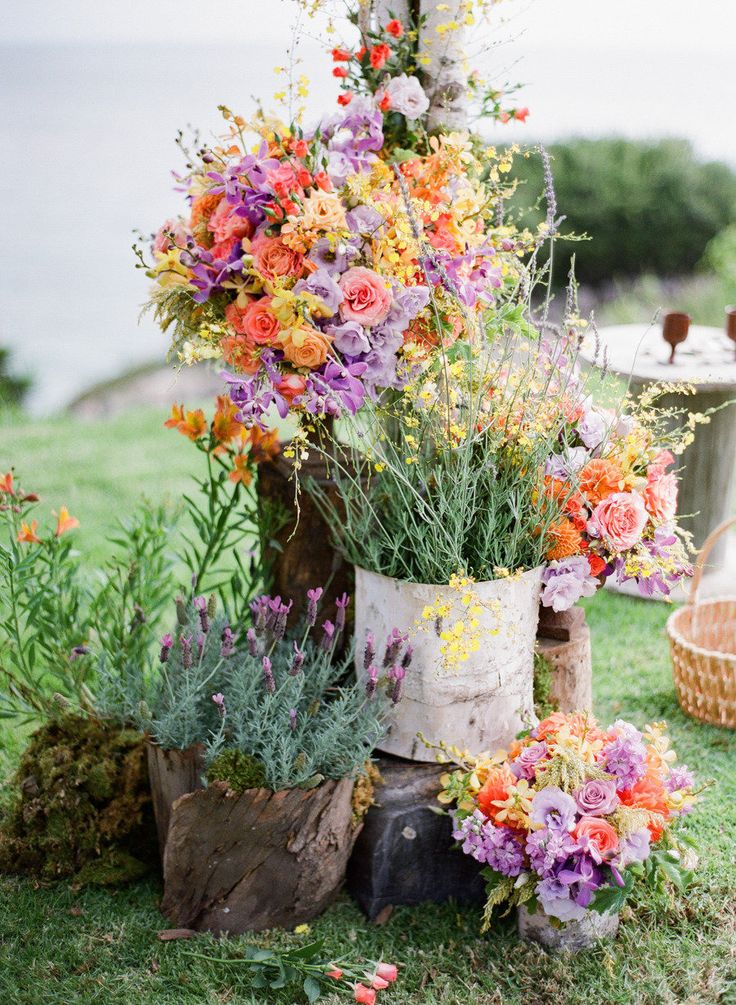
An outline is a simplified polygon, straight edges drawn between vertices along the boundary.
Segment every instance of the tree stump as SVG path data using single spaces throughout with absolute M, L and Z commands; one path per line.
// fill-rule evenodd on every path
M 330 530 L 305 485 L 311 478 L 329 494 L 332 502 L 337 502 L 337 494 L 324 459 L 315 454 L 304 461 L 298 476 L 301 483 L 298 513 L 295 504 L 295 488 L 291 463 L 281 457 L 260 465 L 257 486 L 259 499 L 270 505 L 277 505 L 290 515 L 285 524 L 274 536 L 274 542 L 264 547 L 264 560 L 270 564 L 273 576 L 273 592 L 285 598 L 293 599 L 296 613 L 303 613 L 306 605 L 306 590 L 319 586 L 327 588 L 326 602 L 322 609 L 323 616 L 334 621 L 335 613 L 333 598 L 346 592 L 352 595 L 354 586 L 353 568 L 332 545 Z
M 537 650 L 546 660 L 551 672 L 550 697 L 559 710 L 565 713 L 592 708 L 592 657 L 589 627 L 586 622 L 584 609 L 576 606 L 567 611 L 556 613 L 550 609 L 540 606 L 540 618 L 537 635 Z
M 276 927 L 292 928 L 319 915 L 336 895 L 344 879 L 347 862 L 361 826 L 354 826 L 352 805 L 353 779 L 328 781 L 311 790 L 294 789 L 277 792 L 255 788 L 236 795 L 225 783 L 215 782 L 206 789 L 181 796 L 173 805 L 164 858 L 164 895 L 161 909 L 174 926 L 221 934 L 236 934 Z
M 441 787 L 439 779 L 449 766 L 412 763 L 389 757 L 381 757 L 377 763 L 382 779 L 375 792 L 376 804 L 368 810 L 363 828 L 348 866 L 347 879 L 348 889 L 371 920 L 389 907 L 450 900 L 482 902 L 484 896 L 484 884 L 480 874 L 482 866 L 453 846 L 452 825 L 449 817 L 435 812 L 440 806 L 436 799 Z
M 193 746 L 185 750 L 164 750 L 150 740 L 147 745 L 148 768 L 160 855 L 162 863 L 169 828 L 172 807 L 175 801 L 184 795 L 204 787 L 202 781 L 204 772 L 203 749 L 200 745 Z

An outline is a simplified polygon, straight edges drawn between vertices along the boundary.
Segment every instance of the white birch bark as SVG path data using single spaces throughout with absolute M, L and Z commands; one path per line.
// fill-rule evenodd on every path
M 430 102 L 427 125 L 430 130 L 441 127 L 448 130 L 464 130 L 468 125 L 467 69 L 465 65 L 464 46 L 467 30 L 464 23 L 465 5 L 464 0 L 452 0 L 442 5 L 450 10 L 438 10 L 438 0 L 421 0 L 421 13 L 426 16 L 426 23 L 419 40 L 419 55 L 428 58 L 429 63 L 422 65 L 426 92 Z M 437 27 L 455 21 L 459 27 L 438 34 Z

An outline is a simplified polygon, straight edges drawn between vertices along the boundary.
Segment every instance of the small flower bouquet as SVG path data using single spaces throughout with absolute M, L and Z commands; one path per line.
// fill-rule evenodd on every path
M 162 908 L 175 924 L 205 930 L 235 932 L 301 923 L 321 912 L 339 888 L 352 846 L 372 797 L 371 751 L 382 735 L 388 708 L 400 700 L 402 683 L 412 656 L 401 633 L 392 633 L 381 669 L 372 664 L 364 684 L 353 679 L 351 647 L 341 650 L 348 596 L 337 598 L 337 619 L 317 625 L 322 589 L 309 590 L 306 621 L 289 627 L 292 602 L 264 595 L 251 602 L 250 626 L 232 627 L 210 599 L 196 595 L 189 604 L 177 601 L 177 627 L 161 639 L 158 665 L 138 710 L 138 723 L 152 739 L 149 754 L 154 802 L 163 854 L 165 888 Z
M 488 897 L 484 917 L 484 930 L 490 926 L 493 909 L 498 905 L 519 906 L 525 920 L 541 911 L 545 933 L 529 932 L 549 945 L 554 944 L 555 928 L 570 925 L 578 938 L 580 925 L 590 927 L 591 912 L 615 916 L 639 879 L 656 879 L 659 874 L 681 886 L 689 880 L 683 839 L 675 835 L 676 824 L 692 807 L 696 797 L 692 775 L 685 766 L 677 766 L 663 723 L 651 724 L 643 733 L 621 719 L 604 731 L 589 713 L 554 713 L 506 750 L 492 756 L 468 757 L 441 745 L 444 753 L 454 757 L 462 767 L 444 776 L 440 802 L 453 804 L 454 835 L 464 852 L 486 866 Z

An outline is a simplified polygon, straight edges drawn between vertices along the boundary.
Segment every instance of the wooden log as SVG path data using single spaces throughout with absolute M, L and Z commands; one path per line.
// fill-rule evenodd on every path
M 159 850 L 162 862 L 168 833 L 172 806 L 177 799 L 186 794 L 202 788 L 204 768 L 202 755 L 203 749 L 199 744 L 186 750 L 164 750 L 150 740 L 147 745 L 147 753 L 150 784 L 159 845 Z
M 173 806 L 164 859 L 164 895 L 161 909 L 174 926 L 218 933 L 236 934 L 279 926 L 291 928 L 320 914 L 335 896 L 344 879 L 347 862 L 360 828 L 353 825 L 352 810 L 353 779 L 326 782 L 312 790 L 295 789 L 276 792 L 255 788 L 238 795 L 217 781 L 204 790 L 181 796 Z
M 375 805 L 368 810 L 364 826 L 349 863 L 347 877 L 348 889 L 371 920 L 375 921 L 396 906 L 450 900 L 482 902 L 485 890 L 480 864 L 454 847 L 451 819 L 434 811 L 441 807 L 436 798 L 441 788 L 439 777 L 449 769 L 447 765 L 411 763 L 387 756 L 376 761 L 382 779 L 375 792 Z
M 592 659 L 589 627 L 585 624 L 572 639 L 565 641 L 543 638 L 537 638 L 537 648 L 549 664 L 552 676 L 550 684 L 551 697 L 559 710 L 565 713 L 592 708 Z
M 321 610 L 322 616 L 334 621 L 335 615 L 334 598 L 345 592 L 352 595 L 354 586 L 353 568 L 332 545 L 330 531 L 305 485 L 311 477 L 329 494 L 333 503 L 337 501 L 337 493 L 324 460 L 315 452 L 303 464 L 299 476 L 301 483 L 298 512 L 295 503 L 295 487 L 292 464 L 280 457 L 259 466 L 257 494 L 264 504 L 282 506 L 289 516 L 284 526 L 275 534 L 273 542 L 264 546 L 264 558 L 273 571 L 272 593 L 294 600 L 294 610 L 297 615 L 304 612 L 307 590 L 319 586 L 327 589 L 326 602 Z

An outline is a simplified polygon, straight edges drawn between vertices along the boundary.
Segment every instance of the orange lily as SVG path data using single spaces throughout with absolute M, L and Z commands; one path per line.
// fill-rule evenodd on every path
M 166 428 L 178 428 L 180 423 L 184 422 L 184 414 L 183 405 L 172 404 L 172 410 L 170 418 L 163 423 Z
M 67 507 L 63 506 L 60 509 L 57 520 L 57 525 L 55 533 L 58 538 L 66 532 L 74 529 L 79 526 L 79 520 L 69 514 Z
M 0 480 L 0 493 L 12 495 L 14 494 L 13 481 L 13 475 L 12 471 L 6 473 Z
M 174 404 L 172 408 L 171 417 L 163 424 L 168 428 L 175 428 L 183 435 L 193 441 L 200 439 L 207 431 L 207 424 L 204 412 L 200 409 L 185 412 L 183 406 Z
M 17 538 L 18 542 L 27 543 L 41 543 L 41 539 L 37 536 L 36 532 L 38 525 L 38 520 L 32 520 L 29 524 L 25 522 L 21 522 L 21 529 L 18 534 Z
M 249 455 L 240 453 L 234 459 L 234 466 L 229 475 L 229 479 L 234 483 L 242 482 L 243 486 L 248 486 L 252 482 L 253 476 L 251 468 L 252 462 Z
M 259 427 L 255 426 L 251 428 L 249 435 L 251 447 L 250 452 L 250 456 L 252 463 L 257 464 L 274 459 L 281 449 L 277 432 L 273 430 L 264 433 Z
M 243 433 L 243 426 L 236 418 L 238 411 L 237 407 L 228 396 L 218 396 L 216 410 L 212 424 L 212 432 L 215 439 L 221 444 L 229 442 Z

